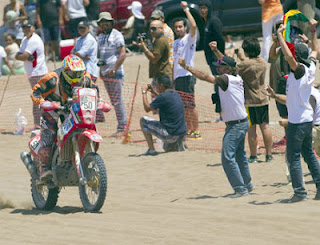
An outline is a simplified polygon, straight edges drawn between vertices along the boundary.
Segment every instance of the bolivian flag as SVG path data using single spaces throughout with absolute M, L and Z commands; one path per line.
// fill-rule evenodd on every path
M 290 10 L 284 15 L 283 20 L 283 25 L 286 25 L 286 28 L 283 33 L 283 37 L 287 44 L 292 54 L 295 56 L 295 51 L 294 46 L 295 45 L 290 42 L 290 25 L 291 21 L 295 20 L 298 21 L 307 22 L 310 20 L 305 16 L 298 10 Z

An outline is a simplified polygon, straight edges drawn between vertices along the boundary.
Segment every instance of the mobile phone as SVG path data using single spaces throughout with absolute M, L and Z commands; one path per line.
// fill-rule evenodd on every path
M 239 49 L 238 48 L 233 51 L 235 52 L 233 53 L 238 54 Z

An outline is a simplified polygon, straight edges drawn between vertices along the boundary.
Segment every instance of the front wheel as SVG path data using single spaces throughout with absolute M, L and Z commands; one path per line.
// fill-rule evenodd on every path
M 91 212 L 95 212 L 100 210 L 104 203 L 106 197 L 107 189 L 107 174 L 105 165 L 102 159 L 99 154 L 95 153 L 90 153 L 86 155 L 82 162 L 82 166 L 87 182 L 84 186 L 79 182 L 79 192 L 81 201 L 85 211 Z
M 37 183 L 39 179 L 37 175 L 33 174 L 31 178 L 31 187 L 32 197 L 37 209 L 44 210 L 52 210 L 56 205 L 58 198 L 58 197 L 60 190 L 58 187 L 52 188 L 48 188 L 47 185 L 43 184 Z

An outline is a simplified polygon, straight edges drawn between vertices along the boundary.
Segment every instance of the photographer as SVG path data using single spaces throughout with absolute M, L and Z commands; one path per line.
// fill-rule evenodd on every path
M 157 82 L 157 78 L 161 75 L 168 75 L 171 79 L 172 75 L 172 69 L 169 63 L 170 49 L 168 39 L 164 36 L 163 31 L 163 23 L 159 20 L 155 20 L 150 23 L 150 29 L 151 35 L 154 39 L 151 50 L 149 50 L 145 42 L 147 40 L 140 35 L 137 41 L 133 41 L 133 44 L 138 46 L 141 50 L 142 49 L 145 55 L 149 60 L 149 78 L 153 78 L 152 83 L 153 87 L 155 87 Z
M 153 143 L 152 136 L 153 135 L 160 139 L 164 142 L 164 147 L 165 151 L 184 151 L 184 147 L 182 141 L 182 139 L 186 133 L 186 128 L 184 110 L 184 106 L 179 94 L 171 89 L 171 80 L 169 76 L 165 75 L 158 76 L 158 81 L 156 86 L 156 90 L 150 85 L 143 85 L 142 88 L 143 105 L 146 112 L 159 109 L 160 121 L 145 116 L 140 119 L 141 129 L 146 139 L 149 149 L 142 155 L 147 156 L 154 156 L 158 154 L 155 150 Z M 148 100 L 147 93 L 148 91 L 156 96 L 155 100 L 150 104 Z M 175 145 L 175 149 L 167 149 L 170 147 L 166 147 L 167 144 Z
M 116 132 L 110 136 L 115 137 L 121 137 L 127 123 L 127 117 L 125 108 L 122 97 L 122 89 L 124 77 L 124 70 L 122 65 L 126 57 L 126 53 L 124 39 L 123 35 L 117 30 L 113 28 L 113 18 L 109 12 L 103 12 L 99 14 L 99 18 L 97 22 L 100 27 L 102 31 L 98 38 L 98 47 L 100 55 L 100 59 L 97 66 L 100 66 L 100 75 L 104 83 L 112 104 L 115 108 L 117 120 L 118 121 L 117 132 Z

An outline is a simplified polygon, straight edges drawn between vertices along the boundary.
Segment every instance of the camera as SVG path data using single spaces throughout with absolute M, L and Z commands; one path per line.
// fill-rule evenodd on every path
M 145 33 L 141 33 L 141 34 L 137 36 L 136 40 L 138 43 L 142 41 L 146 41 L 147 39 L 147 34 Z
M 106 62 L 103 60 L 99 60 L 97 64 L 97 66 L 100 66 L 98 67 L 106 65 Z
M 212 102 L 212 104 L 218 104 L 220 102 L 220 98 L 218 94 L 217 93 L 213 93 L 211 96 Z

